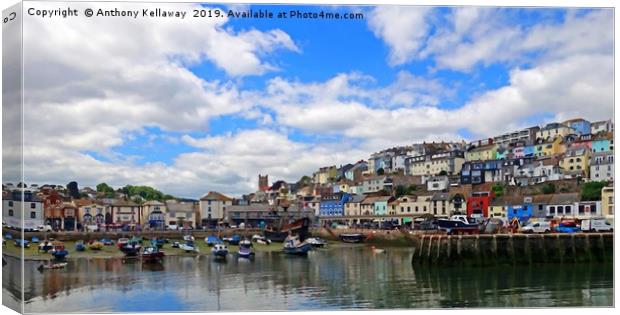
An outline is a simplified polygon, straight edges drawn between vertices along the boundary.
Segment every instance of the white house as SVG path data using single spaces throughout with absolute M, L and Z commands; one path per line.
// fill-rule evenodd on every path
M 34 196 L 31 191 L 23 191 L 23 197 L 24 201 L 22 202 L 21 190 L 13 190 L 8 197 L 3 198 L 3 205 L 2 209 L 3 219 L 3 223 L 11 227 L 21 227 L 23 222 L 24 229 L 32 229 L 40 226 L 44 224 L 44 218 L 43 201 Z
M 203 226 L 210 225 L 226 218 L 226 208 L 232 205 L 232 198 L 224 195 L 218 192 L 210 191 L 200 199 L 199 210 L 200 208 L 201 223 Z
M 440 191 L 448 189 L 450 184 L 448 176 L 431 176 L 426 182 L 428 191 Z
M 594 181 L 613 181 L 614 177 L 614 162 L 613 151 L 609 151 L 605 152 L 596 152 L 591 155 L 590 160 L 590 179 Z

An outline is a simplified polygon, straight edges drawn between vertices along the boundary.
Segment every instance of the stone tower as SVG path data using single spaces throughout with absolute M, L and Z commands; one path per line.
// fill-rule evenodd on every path
M 268 179 L 268 175 L 265 175 L 263 176 L 259 174 L 258 177 L 258 189 L 261 191 L 267 191 L 269 188 Z

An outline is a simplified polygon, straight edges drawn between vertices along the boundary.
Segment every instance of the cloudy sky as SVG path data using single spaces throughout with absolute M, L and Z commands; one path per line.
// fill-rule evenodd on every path
M 611 118 L 613 109 L 613 10 L 396 7 L 339 7 L 300 7 L 303 11 L 364 12 L 364 19 L 344 21 L 196 19 L 166 20 L 118 18 L 26 19 L 24 25 L 25 101 L 25 162 L 27 183 L 66 183 L 75 179 L 82 187 L 104 182 L 112 185 L 137 184 L 150 185 L 177 196 L 198 197 L 211 189 L 233 195 L 256 191 L 258 174 L 269 174 L 271 181 L 278 179 L 293 181 L 321 166 L 354 162 L 382 148 L 422 141 L 473 140 L 532 125 L 576 117 L 597 120 Z M 127 9 L 142 9 L 146 4 L 107 4 L 97 4 L 103 8 L 122 5 Z M 288 10 L 292 7 L 251 7 L 255 9 Z M 192 10 L 192 6 L 174 5 L 169 8 Z M 75 3 L 71 5 L 81 10 L 87 5 Z M 55 3 L 44 4 L 53 10 Z

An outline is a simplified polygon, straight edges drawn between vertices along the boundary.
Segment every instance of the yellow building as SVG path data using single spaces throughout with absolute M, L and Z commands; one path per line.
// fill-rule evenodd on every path
M 560 162 L 560 167 L 562 167 L 565 175 L 568 175 L 574 178 L 581 176 L 583 178 L 589 178 L 589 169 L 590 151 L 587 146 L 577 146 L 579 147 L 574 147 L 567 150 L 563 158 Z
M 601 196 L 601 201 L 602 213 L 605 217 L 613 220 L 614 216 L 614 190 L 613 186 L 611 187 L 605 187 L 602 189 Z
M 329 166 L 327 167 L 323 167 L 313 174 L 313 181 L 318 184 L 324 184 L 334 180 L 336 178 L 337 174 L 337 167 L 335 166 Z
M 535 155 L 539 157 L 545 156 L 549 156 L 566 152 L 566 147 L 563 142 L 563 137 L 557 137 L 552 140 L 542 143 L 535 145 Z
M 491 145 L 486 145 L 472 148 L 465 153 L 465 161 L 472 161 L 491 160 L 496 158 L 497 146 L 493 144 L 489 144 Z

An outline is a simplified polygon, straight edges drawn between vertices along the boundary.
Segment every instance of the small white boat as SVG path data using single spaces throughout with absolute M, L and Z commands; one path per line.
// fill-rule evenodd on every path
M 228 254 L 228 249 L 226 245 L 224 244 L 215 244 L 213 248 L 212 249 L 212 254 L 214 254 L 215 258 L 226 258 L 226 257 Z
M 325 247 L 327 244 L 327 242 L 320 238 L 316 237 L 311 237 L 313 238 L 308 238 L 307 241 L 309 243 L 314 247 Z
M 193 242 L 189 242 L 189 241 L 187 242 L 179 245 L 179 248 L 189 253 L 190 252 L 199 252 L 199 250 L 195 245 Z
M 62 269 L 66 267 L 67 263 L 65 261 L 64 263 L 46 264 L 48 265 L 43 264 L 38 267 L 38 268 L 40 271 L 45 270 L 58 269 Z
M 195 240 L 195 238 L 191 235 L 184 235 L 183 238 L 184 241 L 189 242 L 194 242 Z

